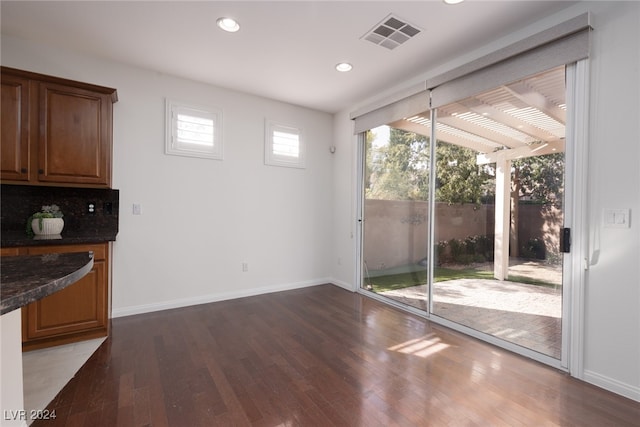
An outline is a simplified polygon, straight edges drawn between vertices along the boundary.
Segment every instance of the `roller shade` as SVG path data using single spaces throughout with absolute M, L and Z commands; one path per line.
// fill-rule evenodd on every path
M 370 108 L 369 111 L 358 113 L 352 113 L 350 118 L 354 119 L 354 133 L 357 134 L 376 127 L 385 124 L 426 111 L 430 109 L 429 91 L 425 89 L 424 83 L 412 89 L 411 94 L 377 108 Z
M 485 91 L 561 65 L 569 64 L 589 57 L 590 25 L 590 14 L 586 13 L 576 17 L 470 62 L 464 65 L 430 79 L 423 83 L 412 88 L 412 92 L 398 95 L 388 98 L 386 103 L 382 102 L 350 115 L 354 121 L 354 134 L 404 118 L 412 116 Z
M 576 62 L 589 56 L 590 27 L 588 13 L 577 17 L 464 65 L 427 81 L 427 88 L 431 90 L 431 107 L 436 108 L 520 79 L 560 66 Z

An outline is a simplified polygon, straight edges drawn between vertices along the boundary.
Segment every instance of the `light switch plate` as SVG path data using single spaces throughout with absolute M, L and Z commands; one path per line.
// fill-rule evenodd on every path
M 630 228 L 630 209 L 604 209 L 603 214 L 603 226 L 606 228 Z

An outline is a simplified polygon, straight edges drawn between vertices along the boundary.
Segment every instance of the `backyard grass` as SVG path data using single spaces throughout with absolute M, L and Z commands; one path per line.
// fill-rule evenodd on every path
M 365 283 L 372 286 L 373 292 L 383 292 L 421 285 L 426 283 L 427 279 L 427 275 L 425 270 L 401 273 L 365 278 Z M 434 281 L 439 282 L 457 279 L 477 279 L 494 280 L 493 271 L 474 269 L 476 268 L 455 269 L 440 267 L 435 268 Z M 510 276 L 508 280 L 516 282 L 545 286 L 554 287 L 554 284 L 521 276 Z

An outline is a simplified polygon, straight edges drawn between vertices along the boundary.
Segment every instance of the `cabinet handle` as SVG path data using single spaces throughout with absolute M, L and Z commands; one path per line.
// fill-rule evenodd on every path
M 21 173 L 27 173 L 27 169 L 25 168 L 21 168 Z

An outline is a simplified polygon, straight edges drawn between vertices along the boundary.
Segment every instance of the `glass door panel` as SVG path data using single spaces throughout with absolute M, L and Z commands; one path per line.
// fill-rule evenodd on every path
M 428 304 L 427 274 L 428 270 L 427 252 L 429 225 L 429 143 L 428 130 L 422 134 L 386 125 L 368 131 L 365 136 L 363 226 L 362 259 L 362 288 L 403 304 L 426 311 Z
M 562 339 L 562 257 L 559 240 L 563 221 L 565 105 L 564 66 L 437 109 L 436 136 L 436 183 L 434 224 L 436 249 L 432 294 L 432 314 L 557 359 L 561 359 Z

